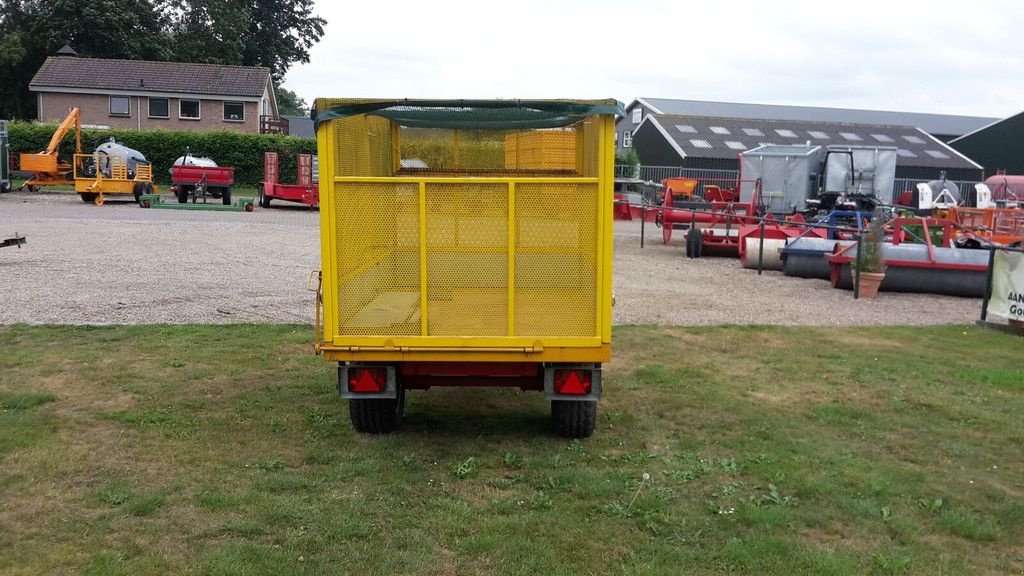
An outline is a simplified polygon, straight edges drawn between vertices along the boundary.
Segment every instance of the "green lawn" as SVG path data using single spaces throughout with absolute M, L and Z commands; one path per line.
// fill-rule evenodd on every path
M 332 367 L 310 354 L 312 330 L 305 326 L 162 327 L 0 327 L 0 573 L 11 574 L 525 574 L 1020 574 L 1024 569 L 1024 340 L 974 327 L 835 329 L 617 327 L 595 436 L 579 443 L 550 436 L 546 406 L 540 395 L 508 390 L 438 390 L 410 394 L 404 431 L 380 438 L 353 434 L 345 405 L 335 396 Z

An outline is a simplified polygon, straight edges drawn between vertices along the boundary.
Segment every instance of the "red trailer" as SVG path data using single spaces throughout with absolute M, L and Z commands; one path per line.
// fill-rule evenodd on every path
M 308 154 L 297 154 L 297 184 L 279 184 L 279 155 L 275 152 L 265 152 L 264 165 L 264 181 L 258 185 L 258 200 L 261 207 L 269 209 L 272 199 L 284 200 L 308 205 L 312 207 L 318 206 L 319 198 L 318 179 L 314 169 L 314 157 Z
M 178 165 L 174 165 L 171 169 L 172 191 L 177 198 L 179 203 L 187 203 L 191 198 L 194 204 L 201 198 L 205 204 L 207 195 L 221 198 L 224 205 L 231 205 L 231 187 L 234 183 L 234 167 Z

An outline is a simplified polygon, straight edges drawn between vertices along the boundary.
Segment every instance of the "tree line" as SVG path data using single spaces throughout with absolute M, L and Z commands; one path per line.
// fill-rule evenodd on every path
M 278 87 L 292 64 L 309 62 L 309 49 L 322 38 L 326 21 L 313 13 L 314 0 L 87 0 L 0 0 L 0 118 L 31 119 L 36 118 L 36 98 L 29 90 L 30 81 L 43 62 L 67 42 L 83 57 L 191 62 L 268 67 Z M 282 113 L 304 113 L 290 108 L 305 105 L 289 91 L 280 90 Z

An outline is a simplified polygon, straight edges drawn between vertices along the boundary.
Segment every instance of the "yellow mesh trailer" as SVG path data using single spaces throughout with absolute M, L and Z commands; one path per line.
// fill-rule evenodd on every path
M 614 166 L 614 116 L 623 112 L 616 100 L 411 100 L 317 99 L 314 105 L 320 163 L 322 341 L 317 344 L 326 360 L 339 363 L 339 393 L 348 400 L 355 428 L 369 432 L 390 431 L 400 422 L 405 390 L 444 385 L 503 385 L 544 391 L 551 400 L 556 430 L 571 436 L 590 435 L 600 390 L 600 364 L 610 359 L 612 287 L 612 189 Z

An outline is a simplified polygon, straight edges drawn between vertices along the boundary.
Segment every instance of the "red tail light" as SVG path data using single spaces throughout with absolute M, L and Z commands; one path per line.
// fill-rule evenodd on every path
M 553 378 L 554 382 L 554 390 L 556 394 L 577 395 L 585 395 L 591 393 L 592 379 L 590 370 L 555 370 Z
M 357 393 L 380 393 L 385 391 L 387 384 L 387 370 L 383 367 L 361 367 L 348 369 L 348 388 L 350 392 Z

